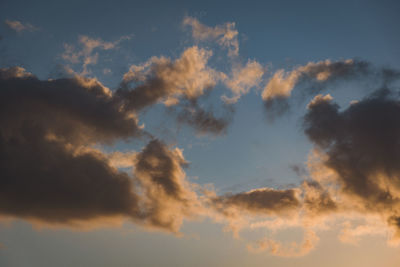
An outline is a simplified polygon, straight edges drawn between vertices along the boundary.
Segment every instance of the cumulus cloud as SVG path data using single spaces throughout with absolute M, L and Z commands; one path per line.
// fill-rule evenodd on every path
M 250 89 L 254 87 L 258 87 L 262 80 L 262 77 L 264 73 L 264 69 L 258 62 L 253 60 L 249 60 L 245 66 L 237 65 L 233 66 L 232 71 L 231 77 L 225 79 L 225 85 L 232 91 L 233 95 L 232 97 L 228 97 L 224 95 L 222 98 L 225 102 L 229 104 L 237 102 L 241 96 L 248 93 Z
M 364 99 L 351 105 L 343 111 L 339 111 L 339 106 L 333 102 L 331 97 L 318 96 L 309 104 L 304 123 L 306 136 L 325 154 L 321 164 L 334 172 L 336 180 L 334 180 L 340 189 L 340 195 L 355 204 L 350 208 L 367 213 L 378 214 L 386 217 L 387 224 L 398 231 L 399 227 L 397 223 L 400 210 L 400 188 L 399 149 L 400 125 L 399 121 L 400 109 L 400 103 L 397 95 L 385 88 L 377 91 Z
M 205 25 L 201 23 L 195 18 L 188 16 L 186 16 L 183 21 L 183 25 L 191 27 L 192 31 L 192 36 L 195 40 L 200 41 L 216 41 L 220 45 L 228 49 L 228 55 L 232 57 L 234 56 L 238 56 L 239 52 L 238 32 L 235 28 L 235 22 L 228 22 L 222 25 L 218 25 L 214 27 L 210 27 Z
M 182 167 L 187 165 L 182 153 L 178 148 L 170 149 L 160 141 L 154 139 L 140 152 L 115 152 L 107 153 L 94 147 L 103 144 L 111 144 L 116 141 L 142 137 L 143 133 L 134 114 L 124 110 L 122 102 L 97 80 L 80 77 L 42 81 L 20 67 L 0 70 L 0 121 L 2 126 L 0 132 L 0 167 L 2 171 L 0 182 L 0 215 L 4 217 L 21 218 L 50 225 L 64 225 L 76 227 L 89 226 L 103 222 L 129 219 L 144 226 L 177 233 L 184 218 L 193 216 L 198 201 L 197 195 L 192 189 L 192 184 L 187 181 Z M 134 178 L 117 168 L 133 168 Z
M 33 32 L 38 30 L 38 28 L 29 23 L 23 23 L 17 20 L 5 20 L 5 24 L 11 29 L 19 33 L 24 31 Z
M 93 220 L 102 217 L 137 214 L 137 198 L 131 181 L 127 175 L 110 166 L 105 156 L 89 151 L 76 151 L 79 146 L 99 143 L 110 143 L 117 139 L 126 139 L 140 134 L 136 119 L 130 114 L 122 112 L 110 94 L 109 90 L 94 79 L 76 78 L 41 81 L 21 68 L 0 69 L 0 110 L 1 129 L 0 134 L 0 163 L 2 171 L 0 191 L 1 204 L 0 213 L 6 216 L 34 219 L 51 223 L 70 224 L 84 220 Z
M 122 86 L 125 87 L 132 82 L 140 84 L 127 93 L 127 97 L 131 100 L 129 105 L 136 109 L 140 109 L 157 102 L 169 98 L 176 98 L 183 97 L 189 99 L 193 99 L 203 95 L 205 91 L 214 87 L 220 78 L 220 74 L 215 70 L 207 66 L 208 60 L 213 52 L 193 46 L 185 50 L 179 58 L 174 61 L 168 58 L 162 57 L 153 57 L 146 62 L 140 65 L 132 65 L 127 73 L 124 74 Z
M 223 133 L 228 125 L 229 118 L 217 118 L 210 110 L 206 111 L 198 105 L 198 98 L 202 96 L 213 88 L 225 75 L 211 68 L 207 64 L 208 60 L 212 53 L 211 51 L 203 49 L 194 46 L 185 50 L 180 57 L 174 61 L 168 58 L 162 57 L 154 57 L 140 65 L 132 65 L 129 71 L 124 75 L 121 87 L 116 93 L 124 99 L 126 109 L 138 111 L 157 103 L 162 102 L 168 107 L 177 106 L 180 104 L 181 111 L 178 116 L 178 121 L 185 123 L 192 126 L 201 133 L 209 132 L 217 134 Z M 136 85 L 132 88 L 129 87 L 132 83 Z
M 188 164 L 185 160 L 181 149 L 176 148 L 171 150 L 158 140 L 152 140 L 137 156 L 135 163 L 135 176 L 140 182 L 144 191 L 144 205 L 146 221 L 146 225 L 153 227 L 162 228 L 175 232 L 178 232 L 184 218 L 189 218 L 194 217 L 201 206 L 193 185 L 186 180 L 185 172 L 183 171 L 182 167 Z

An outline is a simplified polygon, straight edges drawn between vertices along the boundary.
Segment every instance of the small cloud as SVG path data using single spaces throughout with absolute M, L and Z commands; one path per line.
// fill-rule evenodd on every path
M 99 56 L 99 51 L 102 51 L 118 49 L 121 42 L 126 40 L 130 40 L 133 36 L 132 34 L 130 35 L 121 36 L 121 37 L 115 41 L 111 42 L 103 41 L 101 38 L 95 39 L 88 36 L 84 35 L 79 36 L 79 47 L 66 43 L 64 45 L 64 51 L 61 55 L 62 59 L 63 59 L 67 62 L 74 64 L 82 63 L 82 70 L 79 75 L 85 75 L 90 74 L 89 65 L 97 65 Z M 105 74 L 110 74 L 112 70 L 104 69 L 103 72 Z
M 235 27 L 236 27 L 234 22 L 228 22 L 222 25 L 218 25 L 214 27 L 210 27 L 201 23 L 197 19 L 192 17 L 186 16 L 183 21 L 183 26 L 190 26 L 192 29 L 192 36 L 195 40 L 200 41 L 216 41 L 219 45 L 223 47 L 228 48 L 228 54 L 230 57 L 234 57 L 238 56 L 239 52 L 238 32 Z
M 25 23 L 25 24 L 17 20 L 5 20 L 5 24 L 11 29 L 19 33 L 20 32 L 26 31 L 33 32 L 39 30 L 37 27 L 29 23 Z

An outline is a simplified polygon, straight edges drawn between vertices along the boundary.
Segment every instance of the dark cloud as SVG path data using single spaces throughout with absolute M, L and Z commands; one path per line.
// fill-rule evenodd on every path
M 260 215 L 267 215 L 284 213 L 286 212 L 295 210 L 299 208 L 301 203 L 296 189 L 279 190 L 268 188 L 260 188 L 247 192 L 233 194 L 229 194 L 217 197 L 213 200 L 213 204 L 216 208 L 224 213 L 229 214 L 229 209 L 232 208 L 238 209 L 242 212 L 247 212 L 256 213 Z
M 2 171 L 0 179 L 0 215 L 23 218 L 53 224 L 77 226 L 106 218 L 129 218 L 143 226 L 178 232 L 184 218 L 190 217 L 199 206 L 197 195 L 188 181 L 182 168 L 187 164 L 179 148 L 170 149 L 159 140 L 153 140 L 139 153 L 115 153 L 107 154 L 92 147 L 98 144 L 111 144 L 116 141 L 147 136 L 138 126 L 135 114 L 124 108 L 120 95 L 115 96 L 97 80 L 78 77 L 41 81 L 20 67 L 0 70 L 0 167 Z M 134 177 L 137 183 L 126 173 L 113 166 L 134 166 Z
M 276 97 L 264 100 L 264 106 L 266 111 L 267 119 L 271 122 L 272 122 L 277 118 L 288 112 L 290 108 L 290 103 L 288 98 L 280 96 Z
M 177 117 L 178 122 L 184 123 L 189 125 L 193 127 L 197 132 L 201 134 L 205 134 L 209 133 L 217 135 L 225 134 L 228 127 L 232 119 L 232 115 L 234 111 L 232 106 L 227 106 L 225 109 L 225 114 L 220 117 L 216 117 L 212 110 L 205 110 L 199 105 L 197 100 L 193 100 L 186 103 L 187 104 L 181 105 L 182 109 L 178 112 Z
M 325 166 L 335 171 L 339 179 L 338 184 L 346 195 L 362 202 L 366 211 L 383 213 L 388 216 L 392 216 L 400 212 L 400 118 L 400 102 L 397 95 L 386 89 L 381 89 L 362 100 L 352 104 L 345 110 L 339 112 L 339 106 L 332 102 L 331 98 L 318 96 L 308 105 L 309 109 L 304 121 L 305 131 L 310 140 L 326 153 L 327 158 L 324 162 Z
M 127 174 L 121 172 L 110 166 L 104 154 L 88 150 L 79 150 L 80 146 L 98 143 L 109 143 L 115 140 L 129 138 L 140 134 L 135 119 L 126 113 L 122 113 L 107 89 L 94 79 L 84 79 L 78 78 L 41 81 L 21 68 L 0 69 L 0 154 L 0 168 L 2 172 L 0 180 L 0 214 L 35 219 L 48 222 L 68 224 L 78 221 L 116 215 L 136 216 L 138 212 L 136 195 L 132 184 Z

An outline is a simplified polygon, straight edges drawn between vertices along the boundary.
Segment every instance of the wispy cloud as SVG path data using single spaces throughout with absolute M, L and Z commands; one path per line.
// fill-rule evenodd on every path
M 11 29 L 19 33 L 24 31 L 33 32 L 39 30 L 39 28 L 29 23 L 22 23 L 21 21 L 15 20 L 5 20 L 5 24 Z
M 82 71 L 78 74 L 82 75 L 86 75 L 90 74 L 90 70 L 88 68 L 89 65 L 95 65 L 98 61 L 99 53 L 94 51 L 101 51 L 117 49 L 120 43 L 125 40 L 130 40 L 132 37 L 132 35 L 128 35 L 120 37 L 119 39 L 113 42 L 108 42 L 103 40 L 99 38 L 95 39 L 85 35 L 81 35 L 78 39 L 79 46 L 78 49 L 75 45 L 69 44 L 64 44 L 64 52 L 60 55 L 64 60 L 70 63 L 75 64 L 82 63 Z
M 192 35 L 195 40 L 200 41 L 216 41 L 220 45 L 228 49 L 228 56 L 238 56 L 239 52 L 238 32 L 235 28 L 235 22 L 229 22 L 222 25 L 218 25 L 214 27 L 210 27 L 205 25 L 201 23 L 195 18 L 188 16 L 186 16 L 183 21 L 183 25 L 191 27 L 192 31 Z

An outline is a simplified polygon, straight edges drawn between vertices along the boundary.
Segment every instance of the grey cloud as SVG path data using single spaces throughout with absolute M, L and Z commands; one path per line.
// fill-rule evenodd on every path
M 326 153 L 327 158 L 324 162 L 325 166 L 335 171 L 339 178 L 338 184 L 345 195 L 361 201 L 365 210 L 371 212 L 383 213 L 385 216 L 392 217 L 400 212 L 400 122 L 400 102 L 397 95 L 385 88 L 379 90 L 360 101 L 351 105 L 343 111 L 339 111 L 339 106 L 332 102 L 331 98 L 319 97 L 310 104 L 304 120 L 305 132 L 311 141 Z
M 115 153 L 107 154 L 90 146 L 96 144 L 111 144 L 115 141 L 142 137 L 145 133 L 138 127 L 135 115 L 125 110 L 120 98 L 112 94 L 109 90 L 96 80 L 79 77 L 41 81 L 20 67 L 11 69 L 0 69 L 0 168 L 2 172 L 0 180 L 0 215 L 21 218 L 56 225 L 80 226 L 109 219 L 129 219 L 143 226 L 160 229 L 177 233 L 184 219 L 193 217 L 197 210 L 201 208 L 192 184 L 187 181 L 185 173 L 182 168 L 187 165 L 181 150 L 169 148 L 159 140 L 151 140 L 140 153 Z M 134 166 L 133 178 L 113 166 Z
M 300 97 L 301 99 L 305 96 L 313 95 L 320 92 L 328 87 L 340 82 L 352 80 L 357 80 L 363 78 L 381 81 L 382 86 L 386 86 L 400 78 L 400 72 L 390 68 L 382 68 L 376 67 L 367 61 L 357 60 L 327 61 L 311 62 L 303 66 L 300 66 L 289 72 L 285 72 L 281 69 L 276 72 L 267 83 L 262 94 L 262 98 L 269 116 L 273 118 L 283 114 L 288 111 L 291 105 L 290 97 L 293 93 L 293 90 L 297 87 L 301 88 L 295 97 Z
M 293 211 L 299 208 L 301 204 L 297 189 L 278 190 L 270 188 L 260 188 L 247 192 L 232 194 L 216 197 L 213 201 L 214 206 L 223 212 L 229 212 L 229 208 L 236 208 L 242 211 L 245 211 L 262 215 L 267 215 L 284 213 L 289 211 Z
M 122 112 L 108 90 L 94 79 L 62 79 L 42 81 L 20 68 L 0 69 L 0 122 L 2 126 L 0 130 L 0 168 L 2 172 L 0 180 L 0 214 L 19 217 L 53 223 L 72 224 L 79 221 L 119 215 L 132 216 L 138 215 L 137 198 L 131 181 L 127 175 L 110 166 L 104 155 L 90 151 L 78 151 L 79 146 L 99 143 L 110 143 L 118 139 L 125 139 L 141 135 L 134 117 Z

